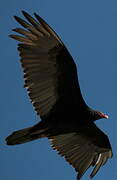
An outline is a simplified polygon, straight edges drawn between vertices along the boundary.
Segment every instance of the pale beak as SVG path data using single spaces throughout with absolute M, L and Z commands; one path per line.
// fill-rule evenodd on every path
M 104 118 L 108 119 L 110 117 L 108 115 L 104 114 Z

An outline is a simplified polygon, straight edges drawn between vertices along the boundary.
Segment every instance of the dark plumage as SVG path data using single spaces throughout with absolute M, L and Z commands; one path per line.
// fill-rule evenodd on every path
M 17 131 L 13 133 L 6 138 L 7 144 L 10 145 L 20 144 L 34 140 L 39 138 L 46 137 L 51 141 L 52 147 L 58 151 L 60 155 L 65 157 L 65 158 L 75 169 L 78 173 L 77 179 L 79 180 L 85 172 L 90 166 L 95 166 L 90 176 L 92 178 L 97 172 L 101 166 L 105 164 L 108 159 L 112 157 L 112 150 L 108 138 L 94 123 L 95 120 L 102 118 L 108 118 L 108 116 L 100 112 L 95 111 L 88 106 L 85 102 L 81 94 L 77 74 L 76 66 L 70 54 L 63 43 L 55 32 L 49 26 L 44 20 L 35 13 L 36 20 L 27 13 L 22 11 L 23 14 L 28 21 L 25 21 L 15 15 L 15 19 L 26 29 L 18 28 L 12 30 L 22 35 L 11 35 L 9 36 L 21 42 L 18 46 L 18 49 L 20 53 L 22 67 L 24 72 L 25 86 L 27 88 L 28 94 L 38 115 L 40 115 L 42 121 L 32 127 Z

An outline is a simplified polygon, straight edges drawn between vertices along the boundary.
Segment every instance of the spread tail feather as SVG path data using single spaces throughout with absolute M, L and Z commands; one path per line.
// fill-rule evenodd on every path
M 36 131 L 34 127 L 35 126 L 31 127 L 20 130 L 14 132 L 9 136 L 6 138 L 7 145 L 11 145 L 22 144 L 30 141 L 35 140 L 39 138 L 45 137 L 47 136 L 43 133 L 47 130 L 45 129 L 36 129 Z

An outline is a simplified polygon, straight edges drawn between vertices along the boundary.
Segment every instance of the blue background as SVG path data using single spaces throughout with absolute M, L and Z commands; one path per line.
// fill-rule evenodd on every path
M 60 36 L 72 55 L 77 65 L 79 74 L 79 79 L 83 95 L 87 103 L 92 107 L 108 114 L 110 118 L 107 120 L 103 119 L 95 123 L 109 136 L 113 148 L 114 156 L 104 167 L 102 167 L 94 179 L 97 180 L 117 180 L 117 120 L 116 116 L 117 112 L 117 0 L 76 0 L 72 1 L 64 0 L 22 0 L 18 1 L 14 0 L 11 1 L 5 0 L 1 2 L 0 9 L 0 86 L 0 114 L 1 119 L 0 124 L 0 142 L 1 146 L 0 155 L 0 180 L 10 180 L 8 179 L 16 180 L 37 180 L 35 179 L 44 180 L 61 180 L 59 179 L 75 180 L 76 174 L 73 168 L 51 148 L 47 139 L 43 139 L 18 146 L 6 146 L 4 140 L 12 131 L 33 125 L 37 123 L 39 119 L 36 115 L 27 95 L 26 91 L 23 87 L 23 75 L 16 46 L 17 43 L 9 38 L 7 34 L 11 34 L 11 29 L 19 26 L 13 18 L 13 15 L 21 16 L 21 10 L 26 10 L 32 15 L 33 11 L 37 13 L 45 19 L 54 29 Z M 91 169 L 83 176 L 82 180 L 88 180 Z

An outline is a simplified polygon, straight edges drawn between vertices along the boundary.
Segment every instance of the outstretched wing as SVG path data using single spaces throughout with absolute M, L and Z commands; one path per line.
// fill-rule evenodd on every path
M 24 36 L 14 35 L 9 36 L 21 42 L 18 46 L 18 50 L 20 51 L 21 61 L 22 66 L 24 71 L 25 86 L 27 89 L 31 100 L 38 114 L 42 117 L 46 117 L 59 101 L 60 103 L 61 101 L 64 108 L 64 103 L 68 104 L 69 99 L 71 96 L 71 100 L 70 104 L 77 101 L 77 107 L 85 107 L 86 105 L 82 97 L 78 83 L 76 66 L 71 56 L 62 42 L 55 32 L 51 29 L 43 19 L 36 14 L 34 14 L 37 20 L 33 18 L 26 12 L 22 11 L 24 16 L 29 21 L 27 22 L 15 15 L 15 19 L 26 29 L 18 28 L 12 30 Z M 59 111 L 60 112 L 61 102 L 59 107 Z M 58 111 L 56 107 L 56 111 Z
M 108 158 L 111 158 L 112 156 L 112 152 L 110 144 L 108 138 L 95 124 L 91 124 L 90 126 L 84 127 L 78 130 L 78 132 L 76 132 L 50 136 L 49 139 L 51 140 L 52 146 L 52 147 L 58 151 L 60 155 L 65 157 L 65 158 L 75 169 L 78 173 L 77 180 L 79 180 L 90 166 L 94 166 L 94 168 L 90 176 L 92 178 L 98 172 L 99 168 L 107 162 Z

